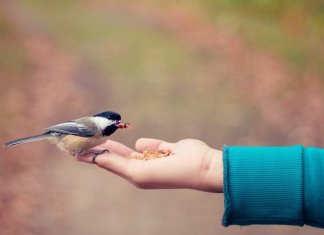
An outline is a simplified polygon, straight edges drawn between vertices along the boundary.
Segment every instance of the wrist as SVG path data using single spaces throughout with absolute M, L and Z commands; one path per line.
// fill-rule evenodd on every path
M 215 149 L 212 149 L 212 160 L 210 170 L 211 184 L 211 188 L 215 190 L 212 192 L 222 193 L 223 191 L 223 152 L 219 150 Z
M 210 192 L 218 193 L 222 193 L 223 191 L 223 164 L 222 151 L 216 149 L 210 148 L 206 155 L 206 159 L 204 161 L 204 166 L 202 167 L 203 173 L 202 172 L 203 177 L 203 181 L 202 186 L 199 190 Z

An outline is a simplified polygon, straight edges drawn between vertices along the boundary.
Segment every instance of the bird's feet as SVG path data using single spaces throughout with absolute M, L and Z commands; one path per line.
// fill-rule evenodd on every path
M 96 156 L 100 155 L 104 153 L 108 153 L 110 151 L 107 149 L 104 149 L 100 150 L 92 150 L 89 152 L 86 153 L 91 154 L 92 154 Z
M 104 153 L 108 153 L 110 151 L 107 149 L 93 149 L 89 150 L 75 150 L 69 153 L 73 156 L 75 156 L 80 155 L 78 156 L 92 155 L 96 156 L 100 155 Z
M 97 164 L 96 161 L 97 156 L 101 155 L 101 154 L 109 152 L 109 150 L 107 149 L 103 149 L 101 150 L 93 150 L 89 153 L 92 154 L 93 154 L 92 161 L 93 164 Z

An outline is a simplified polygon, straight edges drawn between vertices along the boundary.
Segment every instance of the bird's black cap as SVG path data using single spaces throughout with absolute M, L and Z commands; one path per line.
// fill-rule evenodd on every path
M 114 120 L 119 121 L 121 120 L 121 118 L 120 114 L 119 114 L 115 112 L 110 111 L 107 111 L 94 115 L 94 117 L 104 117 L 110 120 Z

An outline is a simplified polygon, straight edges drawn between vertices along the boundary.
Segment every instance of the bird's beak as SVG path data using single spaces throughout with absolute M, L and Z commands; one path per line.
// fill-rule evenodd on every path
M 130 123 L 127 123 L 119 121 L 116 125 L 118 129 L 119 128 L 121 129 L 130 128 Z

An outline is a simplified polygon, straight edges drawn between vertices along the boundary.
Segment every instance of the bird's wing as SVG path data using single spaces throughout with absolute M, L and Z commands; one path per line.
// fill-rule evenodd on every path
M 46 128 L 46 130 L 63 134 L 74 135 L 84 137 L 91 137 L 95 135 L 96 135 L 96 127 L 93 125 L 86 126 L 86 125 L 79 123 L 75 121 L 71 121 L 63 123 L 62 123 Z

